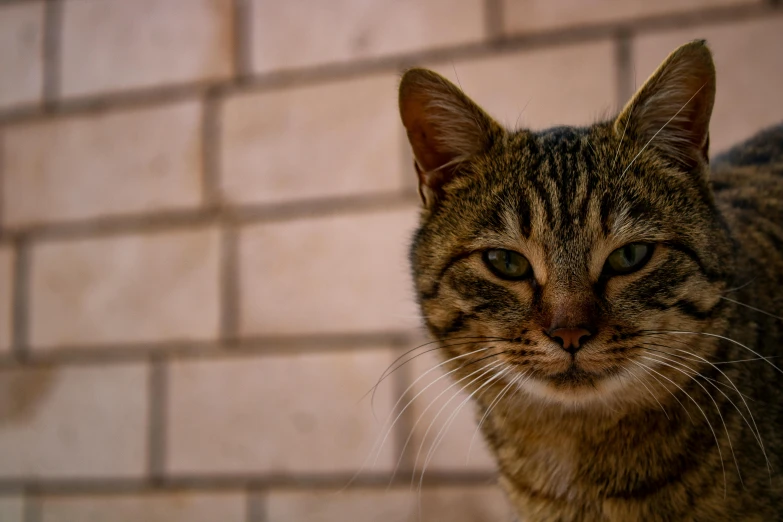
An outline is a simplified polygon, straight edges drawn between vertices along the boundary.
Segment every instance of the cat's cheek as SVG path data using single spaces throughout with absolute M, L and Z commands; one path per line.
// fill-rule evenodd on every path
M 422 316 L 427 327 L 432 331 L 438 332 L 443 330 L 449 322 L 450 311 L 443 307 L 439 306 L 431 300 L 422 302 L 420 307 Z

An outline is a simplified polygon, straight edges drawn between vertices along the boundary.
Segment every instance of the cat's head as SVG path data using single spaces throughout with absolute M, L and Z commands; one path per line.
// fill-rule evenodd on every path
M 573 405 L 614 396 L 632 397 L 640 391 L 639 381 L 683 378 L 650 356 L 656 349 L 672 354 L 679 342 L 698 357 L 710 355 L 697 339 L 662 332 L 700 332 L 709 323 L 730 278 L 730 243 L 715 207 L 708 179 L 708 128 L 715 95 L 715 72 L 711 55 L 704 42 L 696 41 L 675 50 L 643 86 L 616 119 L 582 128 L 560 127 L 540 132 L 504 129 L 449 81 L 426 69 L 410 69 L 401 80 L 400 113 L 412 147 L 423 205 L 421 223 L 410 252 L 419 304 L 426 324 L 462 377 L 475 372 L 478 383 L 504 372 L 498 381 L 511 382 L 537 396 Z

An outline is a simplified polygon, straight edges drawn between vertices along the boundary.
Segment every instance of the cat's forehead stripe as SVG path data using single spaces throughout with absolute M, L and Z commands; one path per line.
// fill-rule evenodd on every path
M 581 222 L 589 213 L 592 196 L 597 182 L 594 171 L 597 167 L 594 151 L 584 133 L 563 129 L 551 129 L 525 142 L 527 152 L 518 166 L 523 184 L 527 187 L 525 204 L 532 208 L 532 212 L 539 214 L 547 229 L 562 234 L 566 234 L 573 229 L 574 223 Z

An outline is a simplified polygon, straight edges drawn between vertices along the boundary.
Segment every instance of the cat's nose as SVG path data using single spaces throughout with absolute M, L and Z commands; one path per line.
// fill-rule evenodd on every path
M 554 328 L 546 332 L 548 336 L 554 340 L 567 351 L 573 355 L 579 350 L 586 340 L 593 336 L 592 332 L 584 328 L 574 328 L 568 327 L 566 328 Z

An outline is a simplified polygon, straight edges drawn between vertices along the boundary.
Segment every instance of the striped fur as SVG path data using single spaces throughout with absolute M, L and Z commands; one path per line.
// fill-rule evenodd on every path
M 708 363 L 782 356 L 783 322 L 783 311 L 783 125 L 769 129 L 708 164 L 706 135 L 714 94 L 714 68 L 704 42 L 693 42 L 674 52 L 617 119 L 583 128 L 561 127 L 540 132 L 504 130 L 449 83 L 446 94 L 431 82 L 435 73 L 414 69 L 403 77 L 400 102 L 426 197 L 410 256 L 419 304 L 424 320 L 446 360 L 486 346 L 489 351 L 449 363 L 457 379 L 494 360 L 514 368 L 475 395 L 480 417 L 492 406 L 481 429 L 500 466 L 501 482 L 523 521 L 664 521 L 783 520 L 783 371 L 783 358 L 714 365 Z M 574 357 L 555 344 L 543 331 L 562 308 L 589 322 L 598 331 Z M 492 247 L 518 251 L 532 263 L 536 278 L 520 281 L 501 280 L 483 264 L 481 252 Z M 655 243 L 654 255 L 640 271 L 609 278 L 602 270 L 609 253 L 630 242 Z M 436 113 L 444 108 L 476 126 L 461 132 L 458 125 L 421 127 L 428 87 L 438 91 Z M 428 186 L 428 171 L 439 169 L 436 185 Z M 486 380 L 467 385 L 467 392 L 476 391 Z M 415 107 L 408 103 L 411 90 L 418 96 Z M 480 128 L 480 143 L 470 141 Z

